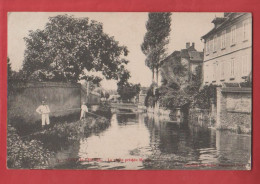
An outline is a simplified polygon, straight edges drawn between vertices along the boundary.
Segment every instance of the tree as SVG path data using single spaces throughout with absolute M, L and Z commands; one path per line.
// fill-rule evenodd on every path
M 158 74 L 160 65 L 160 61 L 164 59 L 165 58 L 166 46 L 169 42 L 169 34 L 171 30 L 171 13 L 149 13 L 148 16 L 148 20 L 146 24 L 146 27 L 147 31 L 144 37 L 144 40 L 141 46 L 142 52 L 146 55 L 146 59 L 145 63 L 152 71 L 153 77 L 153 81 L 154 79 L 154 75 L 156 72 L 156 81 L 158 84 Z
M 210 109 L 212 101 L 215 105 L 216 103 L 217 98 L 216 95 L 217 95 L 216 92 L 217 85 L 209 84 L 211 85 L 206 85 L 199 91 L 194 95 L 193 106 L 198 108 L 205 109 Z
M 144 101 L 146 107 L 154 107 L 159 98 L 159 91 L 157 87 L 158 87 L 156 83 L 154 81 L 150 86 L 148 90 L 147 91 L 145 99 L 145 103 Z
M 190 72 L 186 64 L 181 62 L 180 53 L 176 52 L 171 55 L 169 59 L 165 61 L 161 67 L 163 82 L 162 86 L 158 89 L 159 93 L 159 97 L 160 105 L 172 109 L 182 107 L 186 107 L 193 102 L 197 100 L 199 91 L 201 84 L 201 74 L 202 68 L 200 65 L 196 67 L 195 73 L 191 73 L 191 79 L 189 79 Z
M 133 84 L 128 82 L 128 79 L 131 77 L 129 71 L 125 70 L 122 66 L 121 71 L 122 71 L 119 75 L 119 79 L 120 79 L 117 83 L 117 92 L 120 96 L 120 98 L 124 101 L 132 99 L 132 98 L 138 94 L 139 94 L 141 86 L 140 84 Z
M 127 83 L 125 83 L 121 85 L 119 83 L 117 91 L 120 96 L 120 98 L 124 101 L 126 101 L 131 100 L 131 99 L 139 94 L 141 85 L 139 84 L 134 84 L 126 82 Z
M 109 99 L 110 95 L 107 91 L 105 94 L 105 98 L 108 99 Z
M 25 80 L 25 76 L 22 70 L 17 71 L 19 72 L 12 70 L 12 68 L 11 63 L 9 57 L 7 57 L 7 73 L 8 87 L 7 85 L 8 91 L 8 95 L 12 94 L 12 93 L 16 92 L 15 87 L 16 86 L 19 84 L 23 83 Z
M 10 61 L 9 57 L 7 57 L 7 74 L 8 78 L 7 76 L 8 80 L 8 81 L 12 78 L 12 74 L 13 74 Z
M 118 79 L 118 73 L 122 68 L 121 66 L 129 62 L 122 57 L 127 56 L 128 52 L 127 47 L 119 45 L 118 41 L 103 32 L 103 28 L 102 24 L 93 20 L 90 21 L 89 18 L 77 18 L 67 15 L 59 15 L 54 17 L 50 17 L 48 22 L 43 30 L 30 31 L 28 37 L 24 38 L 26 44 L 25 57 L 23 64 L 23 71 L 25 72 L 27 79 L 31 80 L 46 81 L 66 81 L 76 82 L 81 79 L 86 79 L 90 80 L 94 79 L 88 76 L 88 71 L 102 72 L 106 79 Z

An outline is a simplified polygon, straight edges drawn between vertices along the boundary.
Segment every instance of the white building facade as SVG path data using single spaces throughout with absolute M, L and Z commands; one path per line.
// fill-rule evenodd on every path
M 203 85 L 215 84 L 219 85 L 223 83 L 235 83 L 244 82 L 247 77 L 251 74 L 252 68 L 252 15 L 249 13 L 225 13 L 223 18 L 216 18 L 211 22 L 215 24 L 215 26 L 212 30 L 202 37 L 205 43 L 204 48 L 203 76 Z

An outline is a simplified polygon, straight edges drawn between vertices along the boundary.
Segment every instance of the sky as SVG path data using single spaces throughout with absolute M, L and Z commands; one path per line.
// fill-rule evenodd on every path
M 145 55 L 142 53 L 140 45 L 142 44 L 146 30 L 145 25 L 148 18 L 148 13 L 144 12 L 141 13 L 131 12 L 86 12 L 21 12 L 10 12 L 8 15 L 8 54 L 13 70 L 17 70 L 21 69 L 23 61 L 24 51 L 26 48 L 25 43 L 23 38 L 28 36 L 29 30 L 44 29 L 49 17 L 64 14 L 73 15 L 76 17 L 88 17 L 93 20 L 103 23 L 103 31 L 116 39 L 115 40 L 119 41 L 120 45 L 125 45 L 130 52 L 127 58 L 129 61 L 127 68 L 131 74 L 130 82 L 135 83 L 139 83 L 143 86 L 150 86 L 152 77 L 152 73 L 146 65 L 145 67 Z M 214 27 L 211 22 L 216 16 L 218 17 L 223 16 L 223 13 L 174 13 L 172 15 L 171 30 L 167 53 L 170 54 L 174 51 L 185 48 L 186 42 L 195 42 L 195 47 L 198 51 L 202 51 L 204 46 L 201 37 Z M 106 89 L 117 89 L 116 81 L 112 80 L 108 81 L 104 79 L 101 83 L 102 87 Z

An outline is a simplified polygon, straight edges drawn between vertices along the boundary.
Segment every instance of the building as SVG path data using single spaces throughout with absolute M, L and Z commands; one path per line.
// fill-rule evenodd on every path
M 190 75 L 191 74 L 196 74 L 196 68 L 203 63 L 203 56 L 204 56 L 203 52 L 197 51 L 195 48 L 195 43 L 191 43 L 193 44 L 191 46 L 189 41 L 188 43 L 187 41 L 186 45 L 186 49 L 182 49 L 181 52 L 181 57 L 182 63 L 186 63 L 188 66 Z
M 162 81 L 165 80 L 174 82 L 179 83 L 184 83 L 189 84 L 186 82 L 189 82 L 192 77 L 193 74 L 196 74 L 196 68 L 201 65 L 202 65 L 203 61 L 203 56 L 204 56 L 203 52 L 197 51 L 195 48 L 195 43 L 190 44 L 190 42 L 186 42 L 186 47 L 185 49 L 181 49 L 181 51 L 175 51 L 167 57 L 162 61 L 161 60 L 160 74 L 162 78 Z M 180 78 L 179 80 L 179 76 L 176 76 L 174 71 L 175 65 L 179 62 L 186 68 L 185 75 Z
M 145 99 L 149 88 L 147 87 L 141 87 L 140 91 L 138 95 L 138 101 L 139 105 L 144 106 L 145 106 Z
M 224 13 L 224 17 L 216 17 L 212 22 L 215 27 L 202 37 L 204 41 L 204 50 L 203 77 L 203 81 L 204 85 L 212 84 L 233 83 L 237 83 L 244 82 L 247 77 L 251 74 L 252 64 L 252 15 L 249 13 Z

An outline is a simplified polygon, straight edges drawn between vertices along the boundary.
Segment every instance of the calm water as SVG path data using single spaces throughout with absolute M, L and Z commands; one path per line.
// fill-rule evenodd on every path
M 226 131 L 217 131 L 202 126 L 192 127 L 187 125 L 168 122 L 161 117 L 145 114 L 114 114 L 111 119 L 111 125 L 108 129 L 97 135 L 93 135 L 87 138 L 84 138 L 65 149 L 57 153 L 55 162 L 53 167 L 59 169 L 150 169 L 248 169 L 251 152 L 251 136 L 245 135 L 240 135 Z

